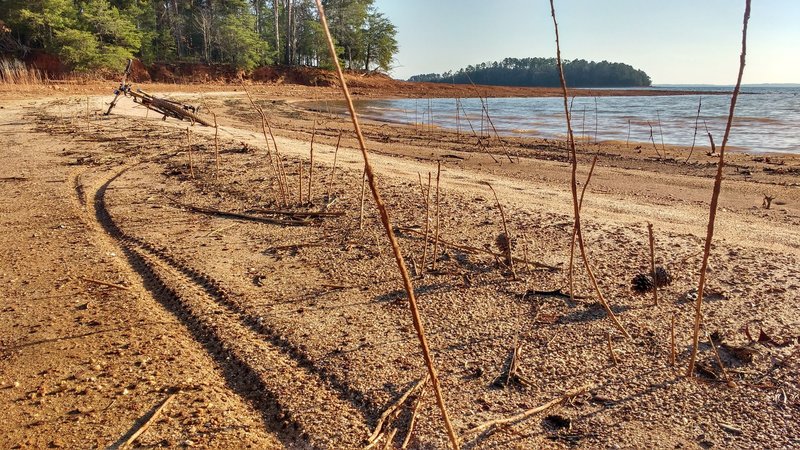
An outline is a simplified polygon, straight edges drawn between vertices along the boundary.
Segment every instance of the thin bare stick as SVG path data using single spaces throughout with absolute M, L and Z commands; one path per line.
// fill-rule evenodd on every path
M 215 132 L 214 136 L 215 156 L 215 180 L 219 179 L 220 166 L 219 155 L 219 151 L 218 130 L 219 130 L 217 122 L 216 114 L 212 113 L 212 115 L 214 122 Z
M 426 392 L 425 385 L 421 389 L 419 394 L 415 400 L 411 416 L 409 421 L 408 430 L 405 438 L 401 446 L 401 450 L 406 449 L 411 439 L 413 431 L 415 426 L 418 413 Z
M 432 176 L 430 171 L 428 174 L 428 181 L 427 190 L 423 192 L 425 199 L 426 214 L 425 215 L 425 235 L 422 260 L 421 271 L 421 275 L 424 276 L 426 269 L 429 233 L 430 229 L 430 203 L 431 181 Z M 420 184 L 421 182 L 421 174 L 420 176 Z
M 660 118 L 660 111 L 656 110 L 657 114 L 657 118 L 660 135 L 661 142 L 662 146 L 662 150 L 666 156 L 663 132 L 662 126 Z
M 693 139 L 692 145 L 688 156 L 685 162 L 688 162 L 691 157 L 692 154 L 695 146 L 697 133 L 698 129 L 699 116 L 700 114 L 702 102 L 702 97 L 701 95 L 699 99 L 697 113 L 695 123 Z
M 702 304 L 711 245 L 714 232 L 715 221 L 722 181 L 722 175 L 724 164 L 724 154 L 733 121 L 735 108 L 742 80 L 745 65 L 747 28 L 750 15 L 751 1 L 745 0 L 745 9 L 743 21 L 742 44 L 737 82 L 732 95 L 728 120 L 722 143 L 710 208 L 709 219 L 702 263 L 701 268 L 696 302 L 692 351 L 686 377 L 692 377 L 694 370 L 699 342 L 700 325 L 702 316 Z
M 335 171 L 337 162 L 338 152 L 341 140 L 342 132 L 340 131 L 338 135 L 337 141 L 335 149 L 333 164 L 329 182 L 327 191 L 326 196 L 327 199 L 330 199 L 333 185 L 335 178 Z
M 581 227 L 579 202 L 577 192 L 577 153 L 569 115 L 568 102 L 568 96 L 561 57 L 558 30 L 553 0 L 550 0 L 551 10 L 555 31 L 557 51 L 557 60 L 563 96 L 563 101 L 566 118 L 572 161 L 571 180 L 571 188 L 573 200 L 574 220 L 574 227 L 579 247 L 585 267 L 587 271 L 598 298 L 608 315 L 614 325 L 626 338 L 630 338 L 629 334 L 617 319 L 603 295 L 600 289 L 591 267 L 585 247 Z
M 160 403 L 146 420 L 123 442 L 117 448 L 121 450 L 125 449 L 132 445 L 160 416 L 165 407 L 175 398 L 178 392 L 173 392 Z
M 189 162 L 190 176 L 193 180 L 195 177 L 193 166 L 192 148 L 191 139 L 191 135 L 190 128 L 187 127 L 186 131 L 187 141 L 187 145 Z
M 302 205 L 303 201 L 303 190 L 302 186 L 303 182 L 303 163 L 302 159 L 298 161 L 298 204 Z
M 425 333 L 421 315 L 417 306 L 417 299 L 400 246 L 394 233 L 388 211 L 378 190 L 378 186 L 367 151 L 367 147 L 350 93 L 339 62 L 325 15 L 321 0 L 316 0 L 317 8 L 328 43 L 328 48 L 345 97 L 350 114 L 364 161 L 364 170 L 369 181 L 369 186 L 377 207 L 397 264 L 408 298 L 411 315 L 425 362 L 433 387 L 433 391 L 436 396 L 436 402 L 441 410 L 447 435 L 454 450 L 459 449 L 458 438 L 451 422 L 439 382 L 439 377 L 436 372 L 436 368 Z
M 570 296 L 570 301 L 574 303 L 574 256 L 575 244 L 577 233 L 575 226 L 573 226 L 573 231 L 570 248 L 570 252 L 569 271 L 568 275 Z M 586 180 L 583 186 L 581 193 L 578 207 L 579 211 L 582 210 L 582 205 L 586 190 L 590 182 L 599 154 L 599 150 L 595 154 Z
M 657 155 L 660 159 L 662 158 L 661 154 L 658 149 L 655 143 L 652 125 L 650 121 L 648 121 L 649 130 L 650 130 L 649 138 Z
M 626 149 L 629 149 L 629 143 L 631 131 L 631 121 L 632 120 L 628 119 L 628 131 L 626 141 Z
M 441 165 L 441 161 L 437 161 L 437 174 L 436 179 L 435 202 L 435 230 L 434 235 L 432 268 L 435 272 L 438 258 L 438 246 L 440 230 L 440 183 Z
M 313 183 L 314 159 L 314 143 L 316 132 L 316 119 L 314 122 L 310 146 L 310 151 L 309 174 L 308 184 L 307 203 L 311 204 L 312 193 Z
M 517 278 L 513 262 L 513 245 L 511 236 L 508 229 L 505 214 L 496 192 L 490 183 L 486 182 L 487 186 L 491 189 L 495 198 L 501 217 L 505 238 L 504 248 L 501 249 L 505 255 L 506 264 L 511 271 L 513 279 L 516 280 Z
M 670 333 L 671 337 L 670 365 L 674 367 L 676 363 L 676 353 L 675 330 L 675 326 L 676 314 L 673 312 L 671 319 Z
M 647 227 L 649 236 L 650 257 L 651 267 L 651 275 L 654 283 L 653 287 L 654 297 L 654 306 L 658 306 L 658 282 L 656 276 L 655 266 L 654 251 L 654 240 L 653 227 L 652 223 L 648 223 Z
M 387 408 L 384 411 L 380 417 L 372 434 L 367 438 L 368 442 L 372 443 L 378 440 L 381 434 L 382 429 L 387 419 L 399 413 L 400 408 L 413 393 L 424 387 L 429 379 L 429 375 L 427 374 L 423 377 L 408 390 L 398 399 Z
M 288 180 L 282 158 L 278 149 L 277 143 L 271 129 L 271 126 L 262 108 L 256 105 L 245 84 L 242 82 L 242 86 L 252 106 L 259 114 L 262 120 L 262 130 L 267 146 L 267 155 L 271 168 L 274 164 L 269 146 L 270 139 L 267 138 L 267 132 L 273 144 L 275 154 L 275 160 L 273 169 L 278 182 L 284 205 L 288 206 Z
M 712 338 L 708 335 L 708 339 L 714 354 L 717 363 L 720 368 L 722 374 L 724 379 L 729 387 L 735 387 L 735 383 L 731 380 L 725 367 L 722 361 L 717 348 Z
M 82 276 L 80 278 L 85 281 L 105 286 L 111 287 L 122 290 L 129 290 L 130 288 L 126 286 L 117 284 L 110 283 Z
M 588 384 L 568 391 L 564 394 L 546 403 L 510 417 L 488 421 L 464 432 L 465 435 L 469 435 L 482 432 L 489 429 L 518 422 L 538 413 L 545 411 L 593 388 L 593 384 Z
M 366 185 L 367 179 L 365 171 L 362 175 L 362 180 L 361 191 L 360 204 L 359 227 L 360 230 L 363 230 L 364 220 L 365 195 L 366 189 Z
M 409 301 L 412 319 L 430 377 L 438 405 L 440 409 L 451 446 L 455 449 L 459 448 L 458 438 L 449 417 L 444 397 L 442 393 L 433 357 L 430 351 L 420 313 L 417 304 L 415 292 L 400 248 L 392 227 L 388 211 L 380 195 L 374 173 L 370 164 L 365 142 L 358 119 L 337 54 L 328 26 L 321 0 L 316 0 L 316 4 L 328 44 L 328 48 L 342 88 L 348 107 L 364 161 L 364 167 L 372 193 L 395 258 Z
M 706 121 L 704 119 L 704 124 L 710 144 L 711 148 L 711 153 L 710 151 L 709 156 L 717 154 L 716 153 L 716 147 L 712 135 L 708 129 Z

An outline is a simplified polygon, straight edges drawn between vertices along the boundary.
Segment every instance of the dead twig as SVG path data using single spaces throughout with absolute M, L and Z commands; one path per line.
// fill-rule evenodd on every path
M 501 249 L 505 260 L 505 264 L 510 270 L 512 274 L 512 277 L 515 281 L 517 278 L 513 263 L 512 246 L 513 245 L 511 236 L 508 229 L 505 214 L 496 192 L 490 183 L 486 182 L 487 186 L 491 189 L 495 198 L 501 217 L 504 232 L 504 236 L 499 238 L 498 241 L 501 245 Z
M 435 234 L 433 246 L 433 255 L 432 268 L 435 272 L 438 258 L 438 248 L 440 229 L 440 185 L 441 163 L 440 159 L 437 163 L 436 190 L 435 191 L 435 229 L 434 234 Z
M 120 450 L 126 449 L 134 443 L 160 416 L 162 412 L 166 407 L 177 395 L 180 391 L 175 391 L 165 398 L 149 415 L 142 424 L 137 427 L 133 427 L 131 435 L 117 447 Z
M 380 438 L 384 424 L 392 418 L 398 415 L 402 406 L 411 395 L 425 386 L 429 379 L 429 375 L 426 374 L 399 398 L 386 409 L 381 415 L 372 434 L 366 439 L 369 443 L 374 445 Z
M 571 178 L 571 188 L 573 200 L 574 221 L 575 233 L 577 237 L 578 244 L 587 272 L 598 297 L 612 323 L 627 339 L 631 337 L 616 317 L 602 293 L 592 270 L 585 247 L 581 227 L 579 202 L 577 192 L 577 152 L 571 125 L 568 104 L 568 96 L 561 57 L 558 30 L 553 0 L 550 0 L 551 12 L 555 29 L 557 60 L 563 96 L 563 101 L 566 118 L 572 163 Z
M 545 411 L 570 399 L 593 388 L 593 384 L 588 384 L 578 388 L 570 390 L 561 396 L 539 406 L 527 410 L 515 415 L 505 418 L 491 420 L 470 429 L 464 432 L 465 435 L 469 435 L 482 432 L 491 429 L 515 423 L 523 420 L 538 413 Z
M 130 290 L 130 288 L 126 286 L 107 282 L 102 281 L 87 277 L 83 276 L 79 277 L 85 281 L 93 283 L 122 290 Z
M 420 392 L 415 401 L 409 422 L 408 429 L 404 440 L 401 446 L 401 450 L 404 450 L 408 445 L 412 436 L 416 422 L 417 416 L 426 392 L 425 385 L 420 390 Z
M 347 103 L 364 162 L 364 169 L 389 242 L 408 297 L 412 320 L 420 345 L 427 370 L 431 380 L 438 407 L 440 409 L 450 444 L 454 450 L 459 448 L 458 438 L 451 422 L 439 381 L 433 357 L 430 351 L 421 316 L 417 304 L 415 291 L 406 267 L 402 252 L 392 227 L 388 211 L 381 197 L 372 167 L 370 163 L 365 140 L 363 136 L 358 118 L 347 85 L 345 78 L 338 60 L 337 52 L 329 29 L 321 0 L 315 0 L 325 34 L 331 58 L 339 79 L 341 88 Z
M 612 341 L 611 334 L 608 332 L 605 333 L 606 336 L 608 353 L 610 358 L 614 365 L 616 365 L 620 362 L 614 351 Z
M 743 21 L 742 42 L 739 70 L 736 85 L 732 95 L 728 119 L 720 151 L 716 177 L 711 201 L 708 226 L 703 259 L 701 267 L 695 311 L 694 329 L 692 351 L 686 377 L 692 377 L 694 370 L 699 342 L 700 325 L 702 314 L 702 304 L 711 245 L 713 237 L 717 209 L 721 188 L 724 163 L 724 154 L 733 121 L 735 108 L 742 80 L 745 65 L 747 29 L 751 7 L 751 0 L 745 0 L 745 9 Z
M 658 306 L 658 286 L 655 268 L 654 255 L 654 240 L 653 227 L 652 223 L 648 223 L 649 244 L 650 250 L 651 274 L 652 278 L 654 281 L 653 289 L 654 295 L 654 306 Z
M 333 163 L 330 178 L 326 195 L 326 199 L 330 200 L 332 189 L 333 184 L 335 179 L 335 173 L 337 161 L 339 147 L 341 142 L 342 132 L 340 131 L 338 135 L 337 141 L 335 149 Z

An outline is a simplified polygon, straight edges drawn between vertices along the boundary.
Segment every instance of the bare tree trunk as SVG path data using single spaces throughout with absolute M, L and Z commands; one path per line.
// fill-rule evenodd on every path
M 274 25 L 275 29 L 275 47 L 274 47 L 276 51 L 280 49 L 280 45 L 279 14 L 279 0 L 273 0 Z

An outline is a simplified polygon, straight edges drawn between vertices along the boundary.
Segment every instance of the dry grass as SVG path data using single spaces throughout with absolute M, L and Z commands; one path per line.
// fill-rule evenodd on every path
M 22 62 L 16 59 L 0 59 L 0 84 L 27 85 L 33 85 L 42 83 L 46 80 L 38 69 L 29 67 Z

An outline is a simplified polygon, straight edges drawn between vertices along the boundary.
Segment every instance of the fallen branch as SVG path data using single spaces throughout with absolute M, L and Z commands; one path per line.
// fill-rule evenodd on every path
M 404 450 L 408 445 L 412 436 L 416 422 L 417 416 L 423 400 L 426 391 L 424 385 L 420 391 L 420 392 L 415 401 L 410 419 L 406 436 L 401 446 L 401 450 Z
M 182 207 L 191 211 L 204 214 L 252 221 L 279 225 L 298 226 L 308 225 L 312 222 L 306 220 L 279 219 L 275 218 L 265 217 L 220 210 L 209 208 L 205 208 L 192 205 L 184 204 L 174 199 L 169 198 L 171 201 Z
M 126 286 L 117 284 L 110 283 L 82 276 L 81 279 L 85 281 L 105 286 L 111 287 L 122 290 L 130 290 L 130 288 Z
M 301 211 L 281 210 L 257 209 L 248 209 L 249 212 L 254 212 L 262 214 L 281 215 L 292 217 L 314 218 L 327 217 L 340 217 L 345 215 L 345 212 L 341 211 Z
M 521 413 L 505 418 L 491 420 L 468 430 L 464 432 L 465 435 L 479 433 L 494 428 L 510 424 L 521 421 L 531 416 L 549 409 L 559 404 L 593 388 L 593 385 L 588 384 L 578 388 L 568 391 L 563 395 L 544 404 L 527 410 Z

